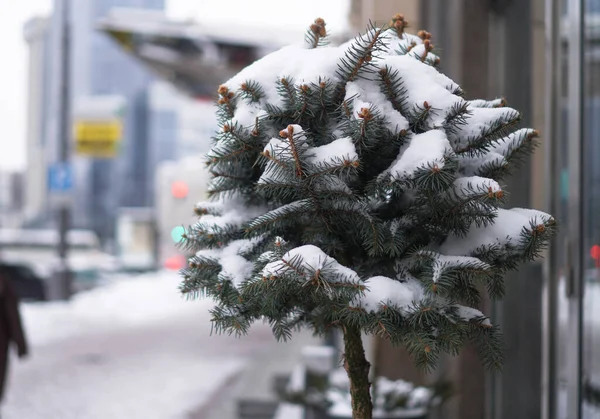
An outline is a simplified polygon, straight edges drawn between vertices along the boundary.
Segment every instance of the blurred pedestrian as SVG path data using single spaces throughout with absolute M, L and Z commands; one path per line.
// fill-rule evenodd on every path
M 0 403 L 2 402 L 4 395 L 6 379 L 9 362 L 9 350 L 11 346 L 15 345 L 19 358 L 25 358 L 28 354 L 28 348 L 22 324 L 19 308 L 19 298 L 15 292 L 11 277 L 8 272 L 0 267 Z

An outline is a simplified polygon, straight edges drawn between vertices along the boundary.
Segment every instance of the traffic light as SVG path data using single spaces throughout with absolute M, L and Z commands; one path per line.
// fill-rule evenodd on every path
M 173 240 L 175 243 L 179 243 L 182 239 L 184 234 L 185 234 L 185 228 L 182 226 L 177 226 L 173 228 L 171 232 L 171 236 Z
M 187 197 L 189 193 L 189 187 L 185 182 L 181 181 L 176 181 L 172 183 L 171 188 L 171 193 L 174 198 L 179 199 L 183 199 Z

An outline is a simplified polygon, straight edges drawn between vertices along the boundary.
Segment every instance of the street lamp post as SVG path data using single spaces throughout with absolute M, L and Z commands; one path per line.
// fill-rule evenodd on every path
M 70 82 L 70 55 L 71 50 L 70 39 L 70 0 L 63 0 L 62 6 L 61 61 L 60 89 L 59 94 L 60 101 L 58 134 L 59 148 L 59 161 L 63 167 L 68 167 L 70 158 Z M 58 209 L 58 224 L 59 234 L 58 251 L 59 263 L 54 272 L 53 285 L 55 289 L 55 299 L 70 299 L 72 276 L 68 262 L 68 253 L 69 247 L 67 238 L 70 222 L 70 204 L 69 199 L 64 199 L 59 202 Z

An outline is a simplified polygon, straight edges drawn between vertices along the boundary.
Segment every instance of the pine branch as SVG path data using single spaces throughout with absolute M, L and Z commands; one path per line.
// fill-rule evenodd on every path
M 379 84 L 382 92 L 390 102 L 395 110 L 399 112 L 405 117 L 407 114 L 406 106 L 408 101 L 407 92 L 408 92 L 399 74 L 399 70 L 394 70 L 387 66 L 385 66 L 379 70 L 378 74 L 379 76 Z
M 344 58 L 340 59 L 337 72 L 338 76 L 344 84 L 360 77 L 365 77 L 376 71 L 376 67 L 372 62 L 373 57 L 384 47 L 381 36 L 383 30 L 376 28 L 371 22 L 366 35 L 359 35 L 346 52 Z
M 417 133 L 421 133 L 427 131 L 427 122 L 430 117 L 430 115 L 435 114 L 435 111 L 430 104 L 426 101 L 422 105 L 414 104 L 412 110 L 410 110 L 406 116 L 410 123 L 410 128 L 413 132 Z
M 453 106 L 445 117 L 443 126 L 445 131 L 451 134 L 455 134 L 460 126 L 464 126 L 468 124 L 468 116 L 472 114 L 469 110 L 469 102 L 458 102 Z
M 329 43 L 328 36 L 326 29 L 326 25 L 325 21 L 321 18 L 317 18 L 308 28 L 305 33 L 305 46 L 310 49 L 312 49 L 325 46 Z
M 503 339 L 501 334 L 496 327 L 488 328 L 483 328 L 475 325 L 471 327 L 471 340 L 475 342 L 478 353 L 483 362 L 484 367 L 489 370 L 500 370 L 505 360 Z
M 296 177 L 300 178 L 304 175 L 301 161 L 300 156 L 299 148 L 296 143 L 296 139 L 294 137 L 294 129 L 292 125 L 289 125 L 286 130 L 282 130 L 280 133 L 280 136 L 286 139 L 290 146 L 292 156 L 294 161 L 295 167 L 295 173 Z M 302 136 L 301 132 L 298 136 Z
M 220 85 L 218 89 L 219 98 L 217 102 L 217 114 L 220 120 L 230 119 L 234 117 L 234 114 L 236 106 L 236 100 L 234 92 L 230 91 L 228 87 L 224 85 Z
M 295 182 L 287 182 L 278 180 L 268 179 L 256 184 L 256 191 L 263 196 L 267 198 L 278 198 L 285 202 L 292 202 L 301 199 L 302 195 L 302 184 Z
M 458 147 L 454 150 L 458 154 L 469 154 L 471 155 L 488 151 L 493 144 L 503 137 L 508 135 L 513 127 L 520 121 L 521 117 L 519 113 L 513 110 L 504 117 L 491 122 L 489 126 L 483 127 L 478 135 L 467 138 L 466 137 L 465 144 Z
M 267 233 L 273 230 L 278 230 L 285 224 L 297 222 L 299 216 L 303 216 L 315 211 L 310 199 L 303 199 L 280 207 L 254 219 L 246 226 L 245 230 L 247 234 L 258 235 L 256 234 Z
M 473 100 L 468 102 L 470 107 L 475 108 L 495 108 L 506 107 L 507 103 L 505 98 L 500 98 L 489 101 L 483 100 Z
M 291 112 L 296 106 L 296 97 L 294 89 L 294 78 L 284 76 L 277 80 L 276 85 L 276 89 L 283 103 L 283 109 L 286 111 L 290 110 Z

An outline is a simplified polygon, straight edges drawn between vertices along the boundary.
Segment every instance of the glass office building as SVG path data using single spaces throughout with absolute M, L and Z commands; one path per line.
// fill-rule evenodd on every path
M 545 281 L 547 285 L 547 320 L 544 331 L 548 346 L 545 368 L 548 384 L 544 396 L 545 418 L 578 418 L 591 419 L 600 418 L 600 0 L 546 0 L 547 53 L 549 69 L 547 84 L 547 117 L 552 146 L 548 154 L 549 175 L 552 180 L 551 196 L 549 202 L 562 227 L 549 257 Z

